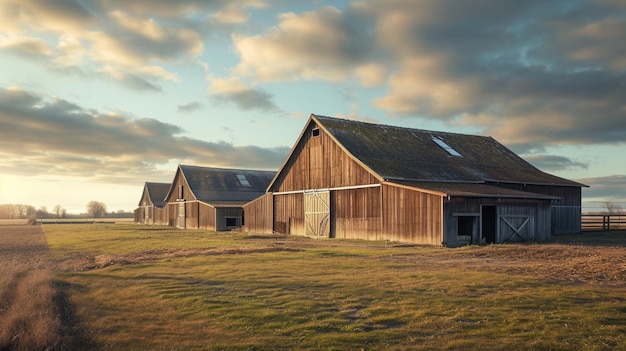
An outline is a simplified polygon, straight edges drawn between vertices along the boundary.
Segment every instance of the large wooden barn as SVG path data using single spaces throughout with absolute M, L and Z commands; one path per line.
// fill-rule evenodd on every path
M 138 205 L 139 206 L 134 212 L 135 223 L 138 223 L 156 225 L 168 225 L 168 219 L 165 197 L 170 188 L 171 184 L 165 183 L 146 182 L 144 186 L 141 198 Z
M 251 170 L 229 169 L 179 165 L 172 184 L 164 198 L 167 203 L 168 211 L 168 224 L 179 228 L 188 229 L 202 228 L 219 231 L 228 230 L 240 227 L 244 224 L 243 209 L 244 204 L 264 194 L 266 188 L 277 172 Z
M 470 244 L 536 241 L 547 241 L 553 233 L 580 232 L 581 188 L 585 185 L 542 172 L 490 137 L 412 129 L 311 115 L 288 157 L 269 186 L 265 195 L 245 205 L 246 222 L 244 228 L 248 232 L 293 234 L 324 238 L 344 238 L 386 240 L 423 244 L 454 246 Z

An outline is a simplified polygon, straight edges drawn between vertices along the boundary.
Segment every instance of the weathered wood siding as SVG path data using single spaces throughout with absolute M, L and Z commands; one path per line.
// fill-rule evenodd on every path
M 194 201 L 192 202 L 185 202 L 185 229 L 199 229 L 199 203 Z
M 303 193 L 297 193 L 295 194 L 290 194 L 274 195 L 274 205 L 273 209 L 274 219 L 274 231 L 278 233 L 285 234 L 300 235 L 304 236 L 306 234 L 304 224 Z
M 138 208 L 134 210 L 134 222 L 137 223 L 143 223 L 144 215 L 144 211 L 143 207 L 138 207 Z
M 339 238 L 356 239 L 377 240 L 381 238 L 382 223 L 381 200 L 381 187 L 366 188 L 331 191 L 331 221 L 330 236 Z
M 269 234 L 273 233 L 273 193 L 266 193 L 266 194 L 245 205 L 243 208 L 243 228 L 245 232 L 264 234 Z
M 211 230 L 216 230 L 215 227 L 216 219 L 215 221 L 216 215 L 216 209 L 212 206 L 202 202 L 198 203 L 199 228 Z
M 290 158 L 277 179 L 271 191 L 278 192 L 339 187 L 378 183 L 377 179 L 359 164 L 352 159 L 330 136 L 319 128 L 319 136 L 312 136 L 312 130 L 318 127 L 311 123 L 294 149 Z
M 178 208 L 178 203 L 174 202 L 175 203 L 170 203 L 166 206 L 167 210 L 167 225 L 169 226 L 176 227 L 178 215 L 178 211 L 179 207 Z
M 517 184 L 499 183 L 497 186 L 518 190 L 560 197 L 561 199 L 552 203 L 551 226 L 551 233 L 556 234 L 577 233 L 581 231 L 581 204 L 582 196 L 580 187 L 568 186 L 534 185 L 536 184 Z
M 441 245 L 444 240 L 443 235 L 443 225 L 442 221 L 443 211 L 443 200 L 442 196 L 425 193 L 410 189 L 384 184 L 382 189 L 383 225 L 381 239 L 422 244 L 435 245 Z
M 169 222 L 168 217 L 168 208 L 169 207 L 165 206 L 162 208 L 154 207 L 154 224 L 157 225 L 168 225 Z
M 445 226 L 444 241 L 446 246 L 457 246 L 481 243 L 482 206 L 496 206 L 496 218 L 494 218 L 496 229 L 495 243 L 500 243 L 530 241 L 543 242 L 550 240 L 551 210 L 550 201 L 487 198 L 454 197 L 444 203 L 444 218 Z M 472 233 L 459 233 L 459 217 L 474 217 L 475 221 Z
M 172 187 L 172 191 L 165 200 L 168 203 L 167 210 L 168 225 L 188 229 L 194 229 L 199 227 L 199 221 L 198 204 L 187 183 L 179 170 L 177 170 Z M 178 216 L 180 209 L 179 204 L 181 199 L 184 199 L 184 218 Z

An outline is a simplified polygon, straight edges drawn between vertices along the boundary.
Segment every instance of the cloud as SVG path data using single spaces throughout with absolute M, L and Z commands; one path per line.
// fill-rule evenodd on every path
M 112 181 L 137 181 L 136 177 L 149 177 L 150 173 L 160 166 L 172 163 L 188 163 L 226 167 L 253 167 L 267 169 L 277 169 L 289 151 L 287 147 L 263 148 L 252 146 L 239 146 L 224 142 L 210 142 L 186 137 L 180 127 L 150 118 L 135 118 L 122 114 L 107 114 L 83 107 L 63 99 L 38 95 L 16 88 L 1 88 L 0 94 L 0 168 L 5 174 L 82 176 Z
M 367 67 L 374 68 L 376 63 L 369 60 L 368 56 L 373 55 L 371 44 L 373 39 L 364 26 L 365 18 L 360 17 L 351 10 L 343 12 L 334 7 L 328 6 L 314 11 L 306 12 L 302 14 L 288 13 L 280 15 L 278 25 L 269 29 L 262 35 L 251 36 L 233 35 L 234 45 L 241 59 L 235 70 L 237 74 L 254 77 L 264 81 L 304 79 L 321 79 L 336 82 L 348 79 L 355 68 L 360 68 L 360 73 L 369 84 L 380 83 L 374 72 L 367 72 Z
M 230 26 L 247 22 L 247 8 L 262 8 L 266 4 L 262 0 L 216 1 L 186 0 L 177 1 L 163 0 L 111 1 L 99 0 L 87 2 L 75 0 L 7 0 L 0 3 L 0 25 L 5 37 L 0 37 L 0 44 L 3 49 L 30 58 L 50 58 L 48 68 L 65 73 L 77 73 L 86 77 L 111 79 L 131 89 L 158 90 L 162 79 L 180 83 L 180 77 L 166 69 L 166 65 L 193 62 L 204 52 L 204 39 L 210 35 L 212 28 L 227 22 Z
M 417 6 L 410 0 L 374 0 L 353 3 L 344 9 L 329 6 L 302 13 L 283 13 L 275 25 L 256 35 L 234 34 L 232 40 L 240 60 L 233 73 L 259 82 L 318 79 L 333 82 L 357 81 L 362 87 L 383 87 L 384 93 L 371 101 L 374 106 L 395 117 L 439 120 L 454 126 L 472 126 L 516 149 L 544 149 L 545 145 L 622 143 L 626 142 L 626 44 L 621 35 L 626 29 L 623 1 L 517 1 L 484 0 L 460 3 L 452 0 L 424 0 Z
M 211 79 L 210 84 L 209 93 L 215 101 L 231 103 L 243 110 L 259 110 L 269 112 L 273 112 L 282 113 L 282 111 L 276 106 L 272 100 L 272 95 L 261 90 L 252 88 L 248 86 L 239 78 L 233 77 L 228 79 L 216 78 Z
M 1 38 L 0 36 L 0 48 L 18 55 L 26 57 L 38 57 L 45 58 L 50 56 L 53 52 L 53 48 L 45 41 L 39 38 L 25 37 L 19 37 Z
M 607 199 L 612 199 L 621 202 L 626 202 L 626 187 L 623 185 L 626 184 L 626 175 L 614 175 L 610 176 L 578 179 L 577 181 L 591 186 L 587 189 L 583 189 L 583 197 L 588 201 L 596 200 L 597 201 Z
M 528 155 L 523 158 L 534 166 L 542 170 L 547 171 L 558 171 L 570 169 L 574 169 L 579 168 L 586 169 L 590 166 L 587 163 L 577 162 L 563 156 L 551 155 Z
M 186 104 L 180 105 L 176 108 L 178 112 L 187 113 L 191 113 L 199 110 L 203 108 L 202 104 L 196 101 L 193 101 Z
M 626 106 L 623 99 L 626 94 L 626 71 L 623 66 L 626 44 L 618 36 L 626 25 L 626 19 L 608 3 L 602 5 L 592 2 L 573 3 L 565 1 L 543 2 L 539 1 L 507 2 L 487 0 L 469 3 L 445 1 L 424 1 L 418 8 L 407 1 L 374 1 L 368 4 L 371 12 L 376 14 L 376 35 L 379 47 L 385 48 L 398 64 L 397 70 L 389 77 L 386 95 L 373 101 L 376 106 L 396 115 L 441 120 L 454 125 L 482 127 L 484 132 L 514 148 L 522 148 L 532 145 L 540 149 L 546 144 L 581 144 L 624 143 L 626 139 Z

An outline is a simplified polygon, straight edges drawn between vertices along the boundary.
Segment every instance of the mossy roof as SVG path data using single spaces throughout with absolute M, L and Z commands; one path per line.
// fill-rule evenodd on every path
M 155 207 L 162 208 L 166 205 L 166 201 L 164 200 L 171 186 L 171 183 L 166 183 L 146 182 L 144 188 L 144 194 L 148 193 L 148 199 Z M 141 200 L 139 205 L 141 207 Z M 143 201 L 143 195 L 142 198 Z
M 277 172 L 270 171 L 231 169 L 206 167 L 183 165 L 179 165 L 179 168 L 187 182 L 190 190 L 193 193 L 197 200 L 212 204 L 232 205 L 245 203 L 258 197 L 264 194 L 268 185 Z
M 311 115 L 320 125 L 352 155 L 380 177 L 387 180 L 406 180 L 432 182 L 456 182 L 465 183 L 498 182 L 571 186 L 585 186 L 579 183 L 546 173 L 533 166 L 491 137 L 407 128 L 369 123 L 323 116 Z M 457 157 L 440 145 L 448 146 L 461 155 Z

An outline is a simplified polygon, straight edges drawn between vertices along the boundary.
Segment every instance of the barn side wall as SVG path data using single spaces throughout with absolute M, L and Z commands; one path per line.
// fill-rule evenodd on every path
M 303 193 L 296 193 L 294 194 L 275 194 L 274 197 L 273 211 L 274 217 L 274 232 L 282 234 L 305 235 L 304 218 Z
M 215 225 L 216 221 L 216 209 L 209 205 L 201 202 L 198 203 L 199 209 L 198 207 L 199 213 L 199 228 L 211 230 L 217 230 Z
M 376 240 L 380 238 L 382 226 L 381 207 L 381 187 L 374 187 L 372 188 L 348 189 L 344 190 L 330 191 L 330 198 L 331 207 L 330 218 L 330 236 L 338 238 L 355 239 Z
M 176 227 L 177 225 L 178 214 L 179 204 L 175 202 L 171 203 L 168 203 L 167 208 L 167 225 L 172 227 Z
M 243 206 L 243 230 L 248 233 L 269 234 L 273 233 L 273 193 L 268 193 Z
M 551 207 L 549 201 L 541 200 L 507 199 L 463 197 L 453 197 L 444 203 L 444 220 L 445 226 L 444 241 L 446 246 L 458 246 L 472 244 L 479 244 L 484 242 L 482 235 L 483 206 L 494 206 L 496 210 L 495 227 L 496 225 L 495 243 L 520 242 L 528 241 L 537 242 L 545 242 L 551 239 Z M 473 226 L 459 228 L 463 217 L 467 220 L 473 220 Z M 516 233 L 516 229 L 520 231 L 521 235 Z
M 443 200 L 442 196 L 420 192 L 416 190 L 410 189 L 384 184 L 382 188 L 382 205 L 383 225 L 381 239 L 419 244 L 436 245 L 442 245 L 443 239 L 443 225 L 442 221 L 443 213 Z
M 157 225 L 168 225 L 168 206 L 164 206 L 163 208 L 154 207 L 154 224 Z
M 199 203 L 194 201 L 195 202 L 185 202 L 185 229 L 199 229 Z
M 558 197 L 561 199 L 552 203 L 551 214 L 551 232 L 555 234 L 579 233 L 581 230 L 581 206 L 582 198 L 581 187 L 573 186 L 540 185 L 528 184 L 516 184 L 500 183 L 496 186 L 517 190 L 549 195 Z
M 139 207 L 134 210 L 134 222 L 137 223 L 143 223 L 144 221 L 145 216 L 144 215 L 144 209 L 143 207 Z

